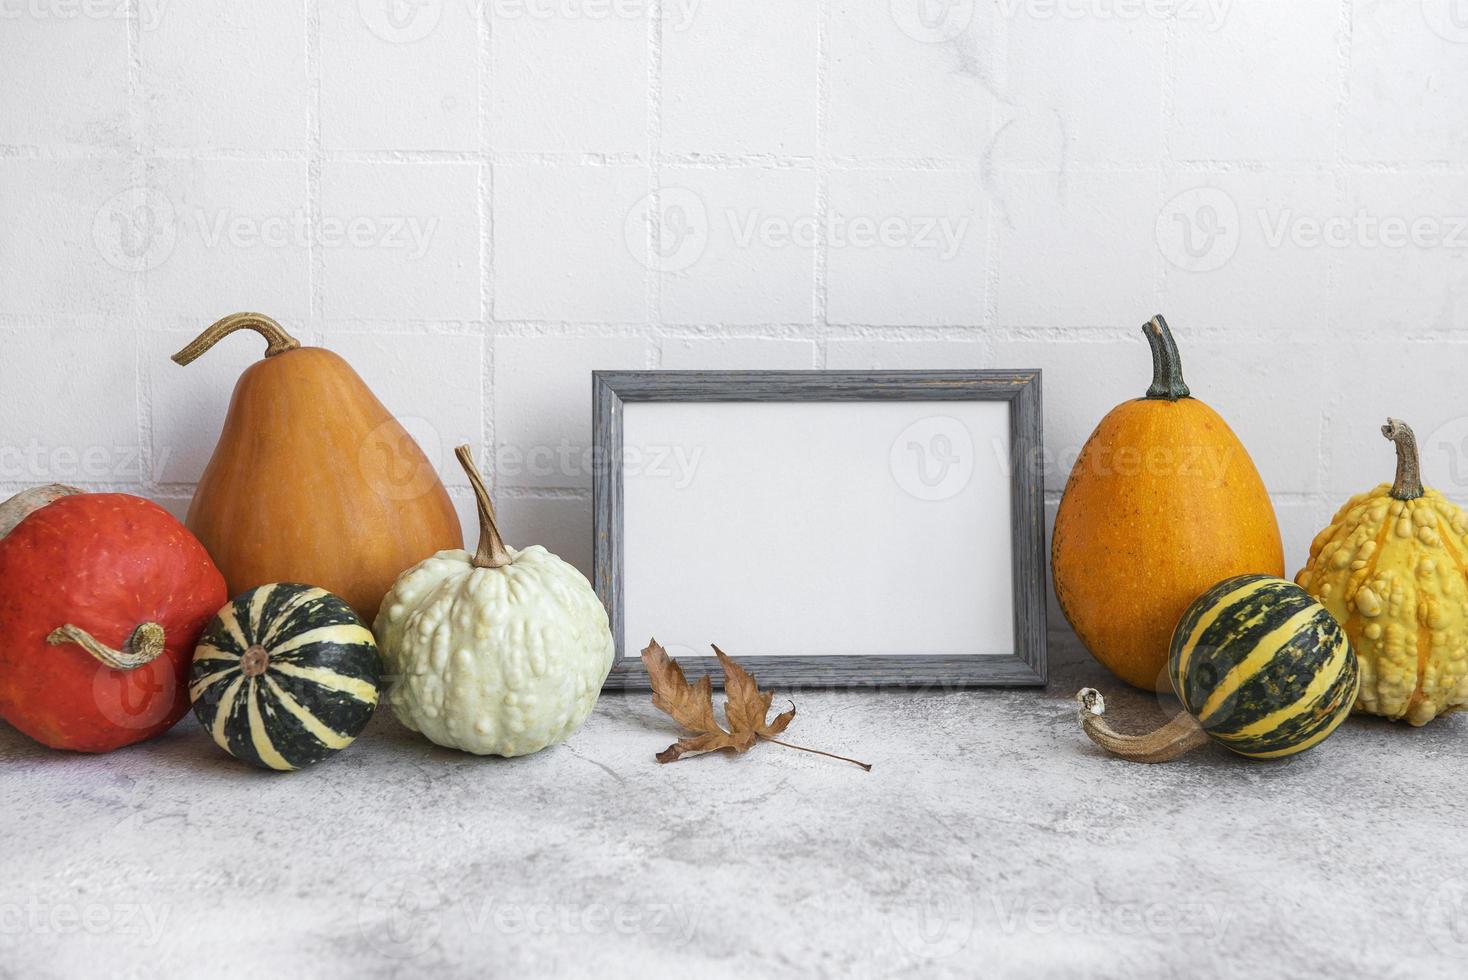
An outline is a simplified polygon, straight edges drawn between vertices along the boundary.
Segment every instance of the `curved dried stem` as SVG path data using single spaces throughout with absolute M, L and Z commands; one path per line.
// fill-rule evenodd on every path
M 1177 401 L 1190 396 L 1190 391 L 1183 379 L 1180 355 L 1174 339 L 1164 318 L 1160 314 L 1155 316 L 1143 326 L 1143 332 L 1150 345 L 1153 363 L 1153 381 L 1146 394 L 1147 399 Z
M 1420 475 L 1420 461 L 1418 448 L 1414 433 L 1404 421 L 1389 417 L 1386 424 L 1381 427 L 1382 435 L 1394 443 L 1397 456 L 1397 466 L 1394 483 L 1390 491 L 1392 497 L 1399 500 L 1408 500 L 1422 497 L 1424 490 Z
M 165 633 L 163 627 L 155 622 L 145 622 L 136 627 L 125 642 L 121 651 L 104 645 L 86 631 L 72 624 L 66 624 L 55 629 L 47 636 L 47 644 L 55 646 L 73 643 L 79 646 L 95 659 L 109 668 L 117 670 L 131 670 L 146 665 L 159 657 L 165 650 Z
M 241 312 L 224 317 L 209 326 L 193 341 L 170 358 L 181 366 L 188 365 L 210 349 L 224 337 L 240 329 L 253 329 L 267 340 L 267 348 L 264 356 L 268 358 L 300 347 L 300 343 L 272 318 L 259 313 Z
M 475 465 L 468 445 L 461 445 L 455 448 L 455 454 L 471 483 L 475 495 L 480 527 L 480 536 L 476 552 L 470 562 L 477 568 L 496 568 L 511 564 L 512 559 L 498 530 L 493 507 L 487 488 Z
M 1100 691 L 1086 687 L 1077 693 L 1076 699 L 1080 706 L 1078 714 L 1083 730 L 1092 741 L 1114 755 L 1134 762 L 1145 763 L 1157 763 L 1170 761 L 1205 743 L 1208 737 L 1200 724 L 1188 714 L 1181 713 L 1153 732 L 1143 735 L 1127 735 L 1114 731 L 1104 719 L 1105 703 Z

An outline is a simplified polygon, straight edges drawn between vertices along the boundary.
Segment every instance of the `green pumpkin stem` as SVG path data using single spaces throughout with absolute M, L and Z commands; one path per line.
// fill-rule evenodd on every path
M 1174 401 L 1190 396 L 1190 391 L 1183 378 L 1180 355 L 1173 337 L 1163 316 L 1158 314 L 1141 328 L 1150 345 L 1153 363 L 1153 379 L 1145 397 L 1151 399 Z
M 1393 441 L 1396 450 L 1397 464 L 1395 480 L 1390 492 L 1391 497 L 1400 500 L 1411 500 L 1423 496 L 1424 490 L 1420 475 L 1420 461 L 1418 448 L 1414 433 L 1408 425 L 1400 420 L 1389 417 L 1381 429 L 1383 436 Z
M 1127 735 L 1114 731 L 1104 719 L 1105 703 L 1100 692 L 1092 688 L 1084 688 L 1075 696 L 1080 706 L 1079 715 L 1083 730 L 1091 740 L 1109 752 L 1129 761 L 1141 763 L 1158 763 L 1170 761 L 1205 743 L 1208 737 L 1200 724 L 1190 715 L 1182 712 L 1161 727 L 1145 735 Z
M 69 623 L 54 629 L 46 638 L 48 645 L 57 646 L 73 643 L 79 646 L 100 663 L 114 670 L 132 670 L 156 660 L 165 651 L 165 632 L 163 627 L 155 622 L 144 622 L 135 628 L 124 643 L 122 651 L 104 645 L 86 631 Z
M 496 568 L 511 564 L 512 559 L 497 528 L 493 506 L 487 489 L 474 462 L 468 445 L 461 445 L 455 448 L 455 455 L 470 480 L 476 499 L 480 529 L 480 536 L 476 552 L 470 562 L 477 568 Z
M 264 356 L 268 358 L 300 347 L 300 343 L 272 318 L 259 313 L 243 312 L 224 317 L 209 326 L 193 341 L 170 358 L 176 363 L 184 367 L 209 350 L 224 337 L 238 330 L 248 328 L 256 331 L 267 340 L 267 348 Z

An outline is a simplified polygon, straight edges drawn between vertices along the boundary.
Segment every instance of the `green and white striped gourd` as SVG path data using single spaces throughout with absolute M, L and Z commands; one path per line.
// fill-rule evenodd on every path
M 1118 755 L 1141 762 L 1166 761 L 1210 739 L 1239 754 L 1258 759 L 1278 758 L 1302 752 L 1326 738 L 1346 718 L 1355 700 L 1360 681 L 1357 661 L 1344 630 L 1325 607 L 1294 583 L 1267 575 L 1243 575 L 1219 582 L 1192 602 L 1175 628 L 1169 653 L 1169 679 L 1186 712 L 1148 736 L 1128 736 L 1115 733 L 1101 719 L 1105 704 L 1091 688 L 1081 692 L 1082 722 L 1091 738 Z
M 192 666 L 190 695 L 197 718 L 221 748 L 243 761 L 272 770 L 292 770 L 316 763 L 349 745 L 368 723 L 378 702 L 382 663 L 373 635 L 344 600 L 319 588 L 293 582 L 260 586 L 233 599 L 213 618 L 197 645 Z

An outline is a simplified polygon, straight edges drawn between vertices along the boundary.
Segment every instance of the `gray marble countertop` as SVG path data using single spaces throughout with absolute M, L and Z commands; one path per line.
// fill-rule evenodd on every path
M 426 744 L 382 711 L 355 746 L 319 767 L 290 775 L 254 771 L 223 756 L 190 717 L 161 739 L 98 758 L 49 752 L 0 724 L 0 977 L 607 976 L 972 976 L 1463 976 L 1468 970 L 1468 832 L 1464 829 L 1466 720 L 1452 717 L 1421 730 L 1354 718 L 1324 745 L 1294 760 L 1261 765 L 1209 746 L 1172 764 L 1148 767 L 1109 759 L 1080 735 L 1069 696 L 1085 683 L 1107 691 L 1117 726 L 1140 730 L 1160 714 L 1155 698 L 1125 693 L 1096 666 L 1076 658 L 1055 668 L 1048 691 L 799 692 L 791 740 L 871 761 L 872 771 L 775 746 L 658 766 L 652 758 L 676 733 L 643 695 L 609 695 L 569 743 L 520 760 L 478 759 Z

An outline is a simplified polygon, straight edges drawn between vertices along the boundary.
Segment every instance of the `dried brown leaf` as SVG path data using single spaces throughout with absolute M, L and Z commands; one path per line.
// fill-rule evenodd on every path
M 716 644 L 712 646 L 724 670 L 726 699 L 725 712 L 732 731 L 751 731 L 760 736 L 773 737 L 784 732 L 796 714 L 793 703 L 789 710 L 777 716 L 772 723 L 766 720 L 774 692 L 760 692 L 753 676 L 726 655 Z
M 794 705 L 771 721 L 766 721 L 774 692 L 760 692 L 755 678 L 717 647 L 713 647 L 725 673 L 725 712 L 728 729 L 720 725 L 714 716 L 710 676 L 703 676 L 694 684 L 689 684 L 680 666 L 654 638 L 641 654 L 651 682 L 653 705 L 694 734 L 679 740 L 655 756 L 659 763 L 670 763 L 690 754 L 726 750 L 744 753 L 760 738 L 784 746 L 849 762 L 869 771 L 871 766 L 856 760 L 783 742 L 773 736 L 784 733 L 796 714 Z
M 681 739 L 656 756 L 659 762 L 672 762 L 687 754 L 727 749 L 743 753 L 753 745 L 757 737 L 754 731 L 728 732 L 714 718 L 710 677 L 704 676 L 695 684 L 689 684 L 680 666 L 667 654 L 665 649 L 653 639 L 641 654 L 652 685 L 654 706 L 667 714 L 682 727 L 696 734 L 691 737 Z

